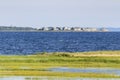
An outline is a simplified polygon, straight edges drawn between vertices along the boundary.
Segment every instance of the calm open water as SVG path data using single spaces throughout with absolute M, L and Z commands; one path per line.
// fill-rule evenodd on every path
M 120 50 L 120 32 L 0 32 L 0 54 L 30 54 L 38 52 L 79 52 L 90 51 L 107 50 Z

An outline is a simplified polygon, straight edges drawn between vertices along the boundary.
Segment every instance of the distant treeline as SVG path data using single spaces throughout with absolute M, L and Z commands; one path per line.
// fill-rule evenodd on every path
M 0 26 L 0 31 L 29 31 L 38 30 L 36 28 L 28 27 L 20 27 L 8 26 Z

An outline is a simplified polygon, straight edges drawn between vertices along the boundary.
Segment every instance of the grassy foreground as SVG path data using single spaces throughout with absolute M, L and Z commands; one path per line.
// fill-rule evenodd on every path
M 96 52 L 92 52 L 74 53 L 62 53 L 64 52 L 59 53 L 55 52 L 57 53 L 38 53 L 34 55 L 14 55 L 10 56 L 6 55 L 1 55 L 0 58 L 0 75 L 2 76 L 6 75 L 9 76 L 13 75 L 11 76 L 53 76 L 76 77 L 88 77 L 111 78 L 120 78 L 120 76 L 113 75 L 108 74 L 90 73 L 81 73 L 61 72 L 52 72 L 45 70 L 49 68 L 60 67 L 66 67 L 83 68 L 91 67 L 96 68 L 106 68 L 104 67 L 111 68 L 120 68 L 120 51 L 98 51 Z

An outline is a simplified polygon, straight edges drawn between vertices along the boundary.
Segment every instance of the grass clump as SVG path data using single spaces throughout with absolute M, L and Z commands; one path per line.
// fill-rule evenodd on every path
M 71 55 L 66 53 L 58 53 L 60 54 L 56 54 L 56 56 L 63 57 L 71 57 Z

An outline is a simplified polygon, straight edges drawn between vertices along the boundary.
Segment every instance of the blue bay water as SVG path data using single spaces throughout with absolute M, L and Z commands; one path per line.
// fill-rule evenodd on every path
M 0 54 L 31 54 L 39 52 L 81 52 L 90 51 L 107 50 L 120 50 L 120 32 L 0 32 Z

